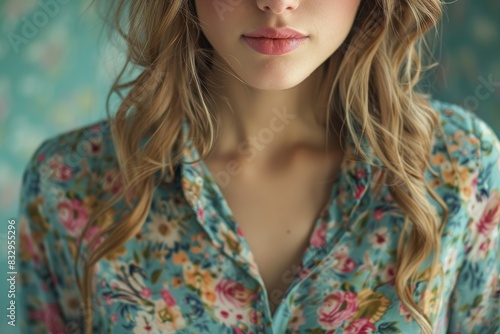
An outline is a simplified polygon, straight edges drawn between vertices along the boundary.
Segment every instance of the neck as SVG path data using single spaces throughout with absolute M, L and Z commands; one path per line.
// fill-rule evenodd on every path
M 324 121 L 327 110 L 325 101 L 319 98 L 323 75 L 323 68 L 319 67 L 307 78 L 295 87 L 283 90 L 260 90 L 245 84 L 230 73 L 218 71 L 213 71 L 208 78 L 210 83 L 215 83 L 212 93 L 216 113 L 220 123 L 220 127 L 215 144 L 210 154 L 211 157 L 221 157 L 241 153 L 245 147 L 253 147 L 258 154 L 256 158 L 265 161 L 277 152 L 294 147 L 311 147 L 317 150 L 332 151 L 332 146 L 337 147 L 338 138 L 327 136 L 326 125 Z

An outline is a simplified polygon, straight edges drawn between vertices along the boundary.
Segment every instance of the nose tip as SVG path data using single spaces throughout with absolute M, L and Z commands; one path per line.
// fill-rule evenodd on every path
M 282 14 L 286 11 L 291 11 L 295 10 L 298 6 L 299 2 L 299 0 L 257 0 L 257 4 L 258 6 L 262 11 L 271 12 L 275 14 Z

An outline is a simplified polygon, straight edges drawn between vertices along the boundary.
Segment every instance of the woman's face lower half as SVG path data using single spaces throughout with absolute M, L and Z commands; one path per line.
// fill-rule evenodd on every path
M 238 77 L 254 88 L 265 90 L 281 90 L 291 88 L 301 83 L 338 50 L 351 30 L 361 0 L 195 0 L 196 11 L 203 33 L 216 52 L 216 56 L 221 58 Z M 289 28 L 293 30 L 281 30 L 275 28 Z

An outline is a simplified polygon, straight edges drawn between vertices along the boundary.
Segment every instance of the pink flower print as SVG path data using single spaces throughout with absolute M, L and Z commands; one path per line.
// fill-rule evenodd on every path
M 405 322 L 410 322 L 412 318 L 411 314 L 409 312 L 405 306 L 401 301 L 399 304 L 399 313 L 400 315 L 405 317 Z
M 151 293 L 151 289 L 147 288 L 142 288 L 141 292 L 140 293 L 141 297 L 146 298 L 150 298 L 152 294 Z
M 204 220 L 204 211 L 200 206 L 198 209 L 198 214 L 201 220 Z
M 365 190 L 365 186 L 364 185 L 360 185 L 355 189 L 355 193 L 354 194 L 356 199 L 360 199 Z
M 172 295 L 168 289 L 162 289 L 161 292 L 162 297 L 165 302 L 167 306 L 171 307 L 176 305 L 176 302 Z
M 49 174 L 50 172 L 51 177 L 57 180 L 62 181 L 66 181 L 72 178 L 73 176 L 73 171 L 61 161 L 60 157 L 53 157 L 48 163 L 50 170 Z
M 357 307 L 356 294 L 350 291 L 346 292 L 336 291 L 325 298 L 323 305 L 318 308 L 318 321 L 324 329 L 336 329 L 346 320 L 351 318 L 355 314 Z
M 250 322 L 252 325 L 256 325 L 259 324 L 259 314 L 255 309 L 251 309 L 250 312 L 249 316 Z
M 477 190 L 478 180 L 478 176 L 476 176 L 472 179 L 471 184 L 472 188 L 475 192 Z
M 361 168 L 357 171 L 356 175 L 358 179 L 360 179 L 366 177 L 366 172 L 365 168 Z
M 33 240 L 30 235 L 30 234 L 24 231 L 20 233 L 21 239 L 21 247 L 25 249 L 27 254 L 29 255 L 29 259 L 33 260 L 34 264 L 35 264 L 35 268 L 38 268 L 39 264 L 39 260 L 38 253 L 35 249 L 35 246 Z
M 386 249 L 388 245 L 389 241 L 389 233 L 387 229 L 388 228 L 384 226 L 374 231 L 368 238 L 370 243 L 373 248 L 384 249 Z
M 479 221 L 476 225 L 478 229 L 479 233 L 483 234 L 484 236 L 488 236 L 495 227 L 499 225 L 500 215 L 500 193 L 497 191 L 493 191 L 490 195 L 489 199 L 488 199 L 484 209 L 483 214 Z
M 117 317 L 116 313 L 112 313 L 111 317 L 111 321 L 116 324 L 118 321 L 118 315 Z
M 35 311 L 29 311 L 28 317 L 32 320 L 36 320 L 45 323 L 46 327 L 50 333 L 64 333 L 65 331 L 64 324 L 61 315 L 60 309 L 58 305 L 49 303 L 45 305 L 44 309 L 39 309 Z
M 238 334 L 244 334 L 238 326 L 234 325 L 232 326 L 233 328 L 233 333 Z
M 111 297 L 112 296 L 108 294 L 104 296 L 106 305 L 108 305 L 108 306 L 113 304 L 113 302 Z
M 394 266 L 392 263 L 388 263 L 382 275 L 383 276 L 383 280 L 393 286 L 395 283 L 395 276 L 396 274 Z
M 355 268 L 355 263 L 353 259 L 351 258 L 347 258 L 343 261 L 343 265 L 340 270 L 345 273 L 347 273 L 352 272 Z
M 84 241 L 88 243 L 92 241 L 92 240 L 101 230 L 102 229 L 96 226 L 92 226 L 88 228 L 84 237 Z M 94 250 L 104 241 L 104 237 L 102 235 L 91 248 Z
M 368 334 L 372 333 L 375 329 L 375 326 L 370 322 L 368 318 L 359 318 L 361 319 L 357 319 L 351 323 L 349 325 L 345 330 L 344 334 Z
M 229 314 L 227 311 L 223 310 L 220 312 L 220 313 L 223 318 L 228 318 Z
M 101 154 L 103 150 L 103 145 L 102 138 L 100 138 L 94 139 L 96 138 L 92 138 L 87 142 L 89 142 L 90 148 L 90 154 L 93 156 L 97 156 Z
M 70 180 L 73 176 L 73 172 L 69 167 L 65 165 L 61 165 L 60 168 L 57 169 L 56 177 L 60 180 L 65 181 Z
M 80 201 L 76 199 L 68 200 L 67 199 L 58 203 L 57 207 L 58 211 L 58 216 L 59 220 L 67 231 L 74 235 L 79 234 L 81 230 L 87 222 L 89 216 L 87 210 Z
M 373 214 L 373 218 L 377 221 L 381 221 L 384 217 L 384 213 L 382 209 L 376 209 Z
M 337 264 L 335 266 L 336 269 L 346 273 L 352 272 L 355 268 L 355 263 L 353 259 L 349 257 L 349 254 L 347 250 L 342 248 L 334 253 L 334 257 L 338 260 Z
M 326 231 L 326 222 L 322 222 L 321 225 L 316 228 L 311 238 L 311 245 L 315 247 L 324 247 L 326 243 L 325 241 Z
M 224 304 L 233 305 L 238 308 L 244 308 L 250 305 L 252 300 L 254 299 L 254 296 L 249 289 L 245 288 L 242 284 L 238 283 L 235 281 L 227 279 L 221 279 L 217 284 L 215 288 L 216 293 L 219 299 L 223 301 Z
M 107 191 L 109 190 L 114 195 L 118 193 L 122 188 L 124 183 L 123 180 L 123 176 L 119 175 L 117 170 L 115 169 L 110 169 L 105 172 L 103 185 L 103 189 Z M 131 194 L 127 194 L 128 197 Z
M 488 250 L 489 242 L 485 241 L 484 240 L 481 244 L 479 249 L 483 252 L 487 251 Z
M 300 267 L 302 268 L 299 269 L 298 276 L 299 280 L 301 280 L 305 277 L 308 276 L 311 271 L 311 269 L 305 268 Z M 302 266 L 302 262 L 301 265 Z
M 300 306 L 294 305 L 291 310 L 290 319 L 288 327 L 293 333 L 297 333 L 297 332 L 302 325 L 306 323 L 306 319 L 304 313 L 304 306 Z M 310 291 L 311 295 L 314 293 Z

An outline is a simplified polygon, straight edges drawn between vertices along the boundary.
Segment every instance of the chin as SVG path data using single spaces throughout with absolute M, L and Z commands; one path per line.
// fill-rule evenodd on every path
M 278 91 L 287 90 L 292 88 L 301 83 L 299 82 L 278 82 L 280 83 L 275 82 L 271 82 L 261 83 L 261 82 L 254 84 L 247 82 L 247 84 L 255 89 L 265 91 Z
M 248 85 L 258 90 L 275 91 L 291 89 L 304 81 L 311 73 L 304 73 L 301 71 L 294 71 L 289 69 L 277 70 L 270 70 L 269 67 L 259 70 L 252 70 L 249 66 L 244 73 L 238 73 L 238 76 Z

